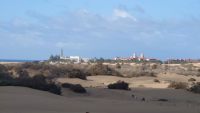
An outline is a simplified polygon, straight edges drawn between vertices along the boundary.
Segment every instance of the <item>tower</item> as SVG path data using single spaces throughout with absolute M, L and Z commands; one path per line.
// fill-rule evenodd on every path
M 133 53 L 133 58 L 137 58 L 136 53 Z
M 145 54 L 141 53 L 140 58 L 143 59 L 144 59 L 144 55 Z
M 61 49 L 60 57 L 61 57 L 65 56 L 63 54 L 63 49 Z

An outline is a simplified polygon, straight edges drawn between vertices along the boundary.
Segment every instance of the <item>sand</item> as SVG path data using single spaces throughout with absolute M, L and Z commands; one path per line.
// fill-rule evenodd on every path
M 154 77 L 139 77 L 125 78 L 121 77 L 100 75 L 96 76 L 91 76 L 87 77 L 87 80 L 83 80 L 75 78 L 59 78 L 55 81 L 62 83 L 80 84 L 88 89 L 86 94 L 78 94 L 73 92 L 68 89 L 62 88 L 62 96 L 52 94 L 52 93 L 32 89 L 23 87 L 0 87 L 0 113 L 87 113 L 85 112 L 94 113 L 200 113 L 200 94 L 196 94 L 189 92 L 185 90 L 176 90 L 167 88 L 171 81 L 191 83 L 187 81 L 190 78 L 195 78 L 200 83 L 200 77 L 190 75 L 186 76 L 172 73 L 167 73 L 165 74 L 161 73 Z M 128 82 L 131 89 L 131 91 L 115 90 L 107 89 L 107 85 L 116 82 L 120 80 L 123 81 Z M 167 102 L 156 101 L 159 99 L 167 99 Z M 154 82 L 154 79 L 157 79 L 161 82 L 159 83 Z M 145 98 L 145 101 L 142 101 L 142 98 Z
M 85 87 L 99 87 L 106 88 L 106 87 L 108 84 L 116 82 L 120 80 L 127 82 L 131 88 L 139 87 L 154 88 L 167 88 L 171 81 L 182 82 L 184 82 L 191 83 L 187 81 L 189 80 L 187 79 L 194 78 L 198 81 L 195 82 L 200 82 L 200 77 L 189 75 L 188 76 L 180 75 L 172 73 L 168 73 L 166 74 L 158 74 L 157 77 L 136 77 L 128 78 L 112 76 L 98 75 L 100 76 L 91 76 L 87 77 L 87 80 L 83 80 L 75 78 L 73 79 L 65 78 L 61 78 L 57 79 L 58 82 L 65 83 L 80 84 Z M 161 82 L 159 83 L 154 82 L 154 79 L 157 79 Z
M 0 87 L 0 113 L 86 113 L 86 111 L 93 113 L 179 113 L 200 113 L 200 95 L 191 93 L 183 90 L 162 89 L 140 88 L 136 88 L 131 91 L 112 90 L 100 88 L 87 88 L 88 92 L 87 94 L 76 94 L 72 92 L 67 89 L 63 89 L 63 96 L 55 95 L 47 92 L 35 90 L 33 89 L 21 87 Z M 155 101 L 160 98 L 164 98 L 170 100 L 167 102 L 163 102 Z M 142 97 L 146 97 L 146 101 L 141 101 Z M 130 97 L 133 93 L 137 97 L 135 98 Z
M 18 64 L 23 62 L 0 62 L 0 64 Z

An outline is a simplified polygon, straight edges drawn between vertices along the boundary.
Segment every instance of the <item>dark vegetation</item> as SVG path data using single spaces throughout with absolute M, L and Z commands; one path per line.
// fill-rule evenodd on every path
M 188 84 L 184 82 L 171 82 L 168 87 L 168 88 L 181 89 L 187 89 L 188 88 Z
M 108 89 L 115 89 L 126 90 L 130 90 L 129 85 L 129 84 L 123 81 L 118 81 L 118 82 L 111 84 L 108 85 Z
M 193 78 L 191 78 L 187 80 L 189 81 L 187 82 L 193 82 L 197 80 Z
M 167 99 L 161 98 L 156 101 L 159 101 L 166 102 L 170 100 Z
M 154 64 L 150 67 L 153 69 L 157 69 L 158 67 L 158 65 L 156 64 Z
M 18 86 L 27 87 L 40 90 L 45 91 L 46 91 L 56 94 L 60 95 L 61 93 L 61 88 L 55 84 L 55 83 L 50 80 L 48 81 L 46 77 L 42 75 L 36 75 L 33 77 L 29 77 L 28 73 L 26 71 L 22 71 L 18 72 L 20 73 L 19 77 L 17 77 L 15 78 L 10 75 L 10 73 L 8 73 L 6 67 L 2 65 L 0 65 L 0 86 Z
M 107 65 L 103 65 L 102 63 L 97 63 L 97 64 L 93 66 L 89 69 L 89 73 L 91 73 L 91 75 L 107 75 L 118 76 L 122 76 L 120 73 L 115 70 L 111 68 Z
M 117 62 L 116 67 L 117 69 L 121 69 L 121 65 L 118 63 Z
M 154 79 L 154 82 L 159 83 L 161 82 L 157 79 Z
M 87 76 L 96 75 L 106 75 L 119 76 L 123 76 L 120 73 L 115 70 L 111 68 L 107 65 L 103 65 L 102 63 L 98 63 L 94 65 L 88 66 L 89 67 L 85 66 L 84 68 L 79 68 L 82 66 L 74 66 L 73 64 L 61 65 L 51 65 L 43 63 L 24 63 L 26 64 L 22 64 L 19 68 L 21 69 L 25 69 L 29 70 L 38 71 L 40 72 L 46 76 L 53 78 L 61 77 L 72 78 L 79 78 L 85 80 L 86 80 Z
M 130 77 L 140 77 L 144 76 L 151 77 L 157 77 L 156 74 L 157 73 L 151 72 L 140 71 L 138 72 L 133 72 L 127 76 Z
M 194 85 L 189 89 L 191 92 L 198 93 L 200 94 L 200 83 L 197 83 Z
M 60 56 L 58 55 L 53 56 L 55 55 L 51 55 L 49 58 L 50 61 L 56 61 L 60 60 Z
M 86 80 L 85 79 L 87 78 L 85 77 L 90 75 L 90 73 L 89 73 L 77 68 L 74 68 L 73 65 L 61 65 L 59 66 L 46 64 L 44 63 L 25 63 L 18 67 L 21 69 L 23 69 L 35 71 L 39 72 L 51 78 L 63 77 L 70 78 L 78 78 Z
M 78 93 L 87 93 L 86 89 L 79 84 L 75 84 L 66 83 L 62 84 L 62 87 L 67 88 L 68 88 L 72 91 Z
M 57 78 L 55 77 L 60 77 L 75 78 L 79 78 L 85 80 L 86 80 L 86 77 L 91 75 L 90 74 L 90 73 L 82 71 L 83 70 L 72 68 L 74 67 L 63 67 L 65 66 L 61 67 L 57 67 L 51 66 L 53 67 L 49 70 L 50 74 L 49 72 L 50 77 Z

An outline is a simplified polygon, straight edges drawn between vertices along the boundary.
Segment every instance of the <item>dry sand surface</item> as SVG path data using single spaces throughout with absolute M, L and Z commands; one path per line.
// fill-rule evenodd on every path
M 0 62 L 0 64 L 18 64 L 22 62 L 20 62 Z
M 194 78 L 198 81 L 196 82 L 200 82 L 200 77 L 190 75 L 188 76 L 181 75 L 170 73 L 166 73 L 168 74 L 160 74 L 156 76 L 158 77 L 136 77 L 128 78 L 112 76 L 105 76 L 101 75 L 97 76 L 91 76 L 87 77 L 87 80 L 83 80 L 75 78 L 74 79 L 64 78 L 59 78 L 58 81 L 62 83 L 65 83 L 80 84 L 85 87 L 101 87 L 105 88 L 108 84 L 116 82 L 120 80 L 124 81 L 130 84 L 128 85 L 133 88 L 138 87 L 155 88 L 167 88 L 171 81 L 182 82 L 188 82 L 189 77 L 190 78 Z M 161 82 L 159 83 L 154 82 L 154 79 L 157 79 Z
M 21 87 L 0 87 L 0 113 L 84 113 L 88 112 L 93 113 L 200 113 L 200 95 L 191 93 L 183 90 L 161 89 L 154 89 L 136 88 L 131 90 L 133 91 L 128 91 L 112 90 L 101 88 L 87 88 L 88 92 L 87 94 L 76 94 L 66 89 L 63 89 L 63 96 L 55 95 L 47 92 L 35 90 L 33 89 Z M 163 102 L 155 101 L 160 98 L 164 98 L 170 100 L 167 102 Z M 140 101 L 144 96 L 147 101 Z M 130 97 L 133 93 L 137 98 Z

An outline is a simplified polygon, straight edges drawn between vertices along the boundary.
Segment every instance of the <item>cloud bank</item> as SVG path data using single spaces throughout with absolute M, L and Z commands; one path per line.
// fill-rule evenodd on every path
M 34 56 L 34 58 L 39 58 L 43 56 L 42 58 L 46 58 L 52 53 L 58 53 L 61 47 L 64 49 L 66 55 L 78 55 L 90 57 L 113 57 L 122 55 L 126 56 L 130 55 L 134 52 L 143 52 L 151 56 L 159 58 L 182 57 L 180 56 L 189 57 L 200 57 L 195 55 L 200 48 L 199 44 L 200 38 L 199 30 L 200 28 L 200 20 L 196 18 L 192 18 L 183 20 L 167 19 L 169 20 L 155 20 L 151 18 L 145 18 L 137 17 L 127 10 L 119 8 L 113 9 L 113 13 L 107 16 L 93 13 L 85 9 L 71 12 L 66 12 L 59 16 L 47 16 L 34 12 L 27 12 L 30 19 L 18 18 L 6 22 L 4 21 L 0 22 L 0 51 L 9 52 L 9 55 L 14 55 L 14 51 L 23 52 L 23 54 L 18 56 L 20 58 L 27 54 L 27 58 Z M 144 12 L 139 6 L 138 10 Z M 27 53 L 31 51 L 31 53 Z

